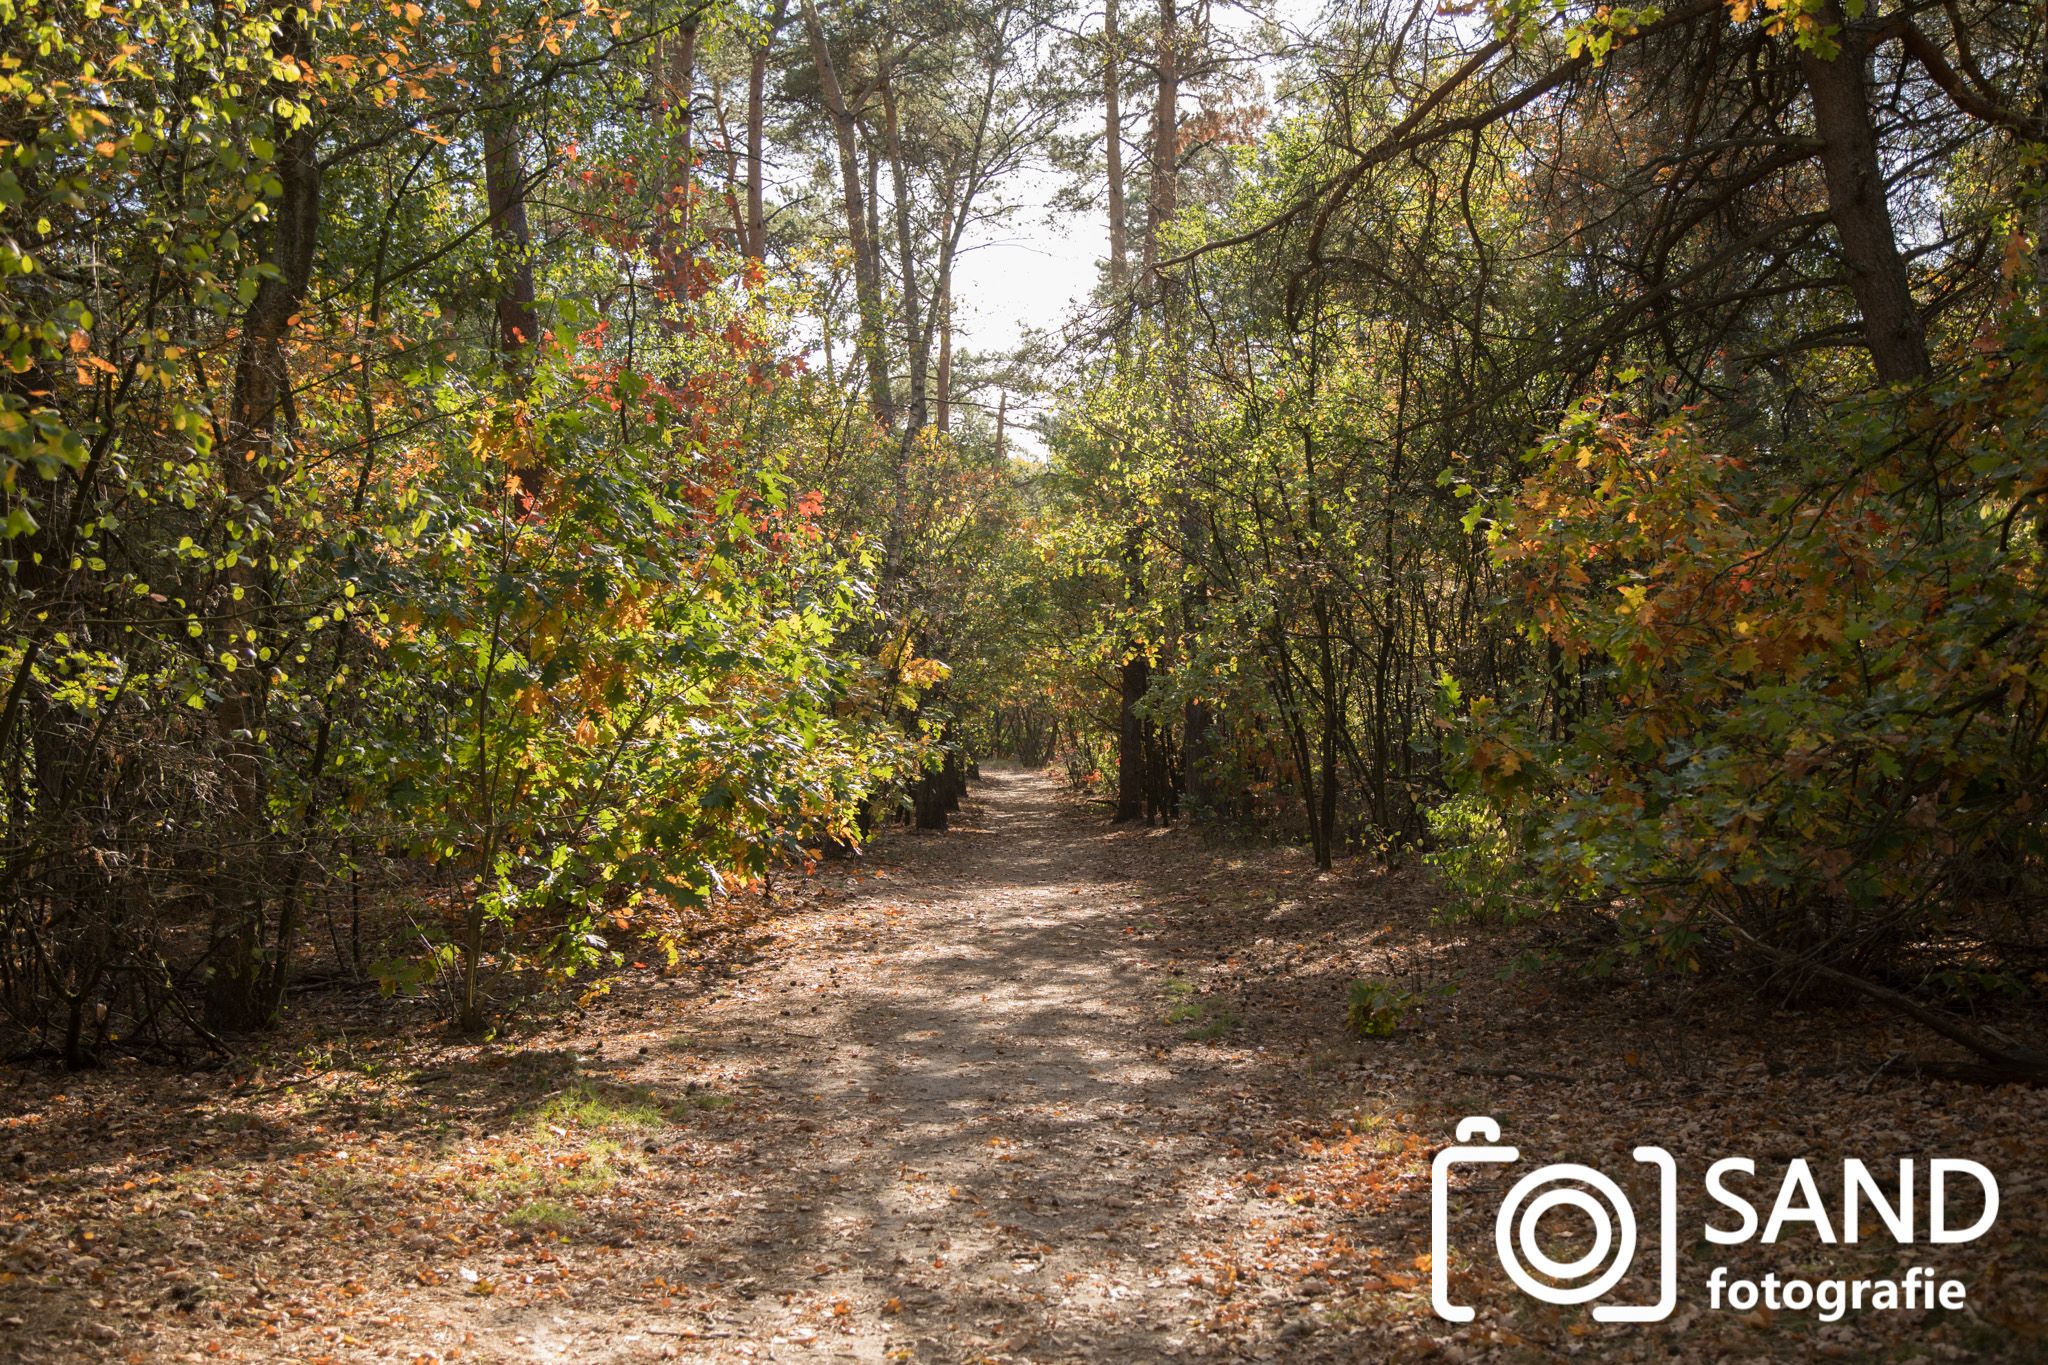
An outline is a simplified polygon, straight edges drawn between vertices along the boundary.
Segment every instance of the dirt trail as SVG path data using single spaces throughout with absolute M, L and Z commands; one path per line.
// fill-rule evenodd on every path
M 1695 986 L 1508 969 L 1542 947 L 1545 924 L 1477 936 L 1440 919 L 1428 877 L 1357 865 L 1319 875 L 1300 850 L 1181 829 L 1113 828 L 1045 775 L 993 766 L 945 835 L 891 834 L 866 858 L 780 888 L 765 918 L 734 913 L 673 971 L 637 962 L 583 1013 L 520 1015 L 510 1033 L 480 1045 L 449 1038 L 427 1004 L 336 990 L 238 1073 L 18 1071 L 0 1109 L 0 1360 L 693 1361 L 1135 1362 L 1600 1361 L 2041 1359 L 2048 1207 L 2038 1196 L 2044 1098 L 1890 1074 L 1882 1060 L 1908 1044 L 1885 1017 L 1843 1012 L 1760 1030 L 1738 982 Z M 1622 1169 L 1636 1142 L 1658 1140 L 1691 1172 L 1728 1153 L 1807 1154 L 1819 1170 L 1847 1155 L 1938 1152 L 1983 1161 L 2010 1183 L 1994 1237 L 1968 1246 L 1740 1247 L 1719 1261 L 1738 1273 L 1898 1274 L 1902 1258 L 1970 1281 L 1970 1311 L 1939 1318 L 1876 1312 L 1838 1322 L 1702 1310 L 1703 1254 L 1690 1252 L 1691 1298 L 1654 1330 L 1573 1318 L 1517 1294 L 1481 1254 L 1454 1264 L 1454 1284 L 1483 1320 L 1454 1332 L 1428 1309 L 1429 1160 L 1462 1114 L 1492 1114 L 1531 1151 Z M 1347 986 L 1358 977 L 1398 983 L 1415 1001 L 1393 1037 L 1358 1040 L 1343 1026 Z M 1461 1246 L 1484 1246 L 1489 1201 L 1461 1195 Z M 1651 1298 L 1643 1256 L 1618 1301 Z
M 1250 1148 L 1276 1159 L 1293 1068 L 1268 1066 L 1263 1033 L 1241 1025 L 1229 991 L 1172 974 L 1235 959 L 1208 943 L 1192 965 L 1173 908 L 1269 897 L 1284 872 L 1273 858 L 1193 857 L 1163 832 L 1111 827 L 1046 775 L 993 765 L 944 835 L 890 834 L 861 862 L 826 865 L 668 973 L 638 961 L 584 1011 L 517 1019 L 514 1031 L 479 1046 L 448 1038 L 426 1005 L 339 994 L 239 1074 L 25 1072 L 0 1126 L 0 1359 L 546 1361 L 1101 1361 L 1345 1357 L 1319 1315 L 1334 1279 L 1262 1271 L 1284 1230 L 1287 1261 L 1316 1257 L 1324 1217 L 1247 1178 Z
M 1136 923 L 1143 890 L 1119 876 L 1116 842 L 1043 775 L 995 766 L 947 836 L 899 838 L 887 850 L 895 868 L 847 908 L 879 912 L 878 927 L 825 950 L 788 956 L 750 978 L 706 1019 L 700 1058 L 758 1082 L 766 1109 L 787 1119 L 749 1154 L 762 1183 L 733 1188 L 734 1222 L 700 1230 L 691 1259 L 733 1293 L 722 1321 L 703 1324 L 771 1357 L 787 1342 L 793 1357 L 883 1360 L 908 1347 L 917 1359 L 964 1360 L 986 1353 L 1015 1358 L 1141 1361 L 1189 1353 L 1186 1260 L 1241 1232 L 1243 1205 L 1233 1192 L 1230 1127 L 1158 1058 L 1166 1003 L 1144 965 Z M 783 1295 L 834 1305 L 812 1341 Z M 763 1046 L 780 1057 L 755 1065 Z

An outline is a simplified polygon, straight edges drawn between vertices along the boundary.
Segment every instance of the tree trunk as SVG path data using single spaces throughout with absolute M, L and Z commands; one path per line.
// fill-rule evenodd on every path
M 1845 275 L 1861 313 L 1864 338 L 1879 378 L 1887 384 L 1916 382 L 1931 372 L 1924 323 L 1912 297 L 1906 263 L 1899 249 L 1886 195 L 1886 184 L 1872 115 L 1868 73 L 1871 50 L 1868 35 L 1845 19 L 1837 0 L 1826 0 L 1819 18 L 1839 31 L 1840 51 L 1831 59 L 1802 49 L 1798 59 L 1812 101 L 1831 219 L 1840 238 Z
M 1103 38 L 1104 48 L 1103 96 L 1104 100 L 1106 186 L 1111 284 L 1120 291 L 1127 281 L 1128 268 L 1123 175 L 1120 42 L 1117 0 L 1106 0 Z
M 859 326 L 858 347 L 867 369 L 871 408 L 882 425 L 892 428 L 896 422 L 883 336 L 883 319 L 876 254 L 869 227 L 871 207 L 863 192 L 858 140 L 858 118 L 845 97 L 814 0 L 802 0 L 802 11 L 821 91 L 833 129 L 839 164 L 844 215 L 854 263 Z
M 953 337 L 952 314 L 952 282 L 949 258 L 939 277 L 937 304 L 939 337 L 936 367 L 936 392 L 935 425 L 941 434 L 949 433 L 951 428 Z
M 1319 742 L 1320 774 L 1315 808 L 1310 812 L 1314 827 L 1312 842 L 1317 866 L 1328 871 L 1333 865 L 1338 801 L 1339 748 L 1344 718 L 1344 698 L 1336 659 L 1335 642 L 1327 591 L 1320 586 L 1316 592 L 1313 616 L 1318 633 L 1317 667 L 1320 685 L 1321 719 Z
M 694 219 L 694 83 L 698 24 L 693 20 L 685 23 L 676 36 L 665 77 L 667 106 L 676 125 L 671 153 L 670 183 L 659 228 L 660 252 L 676 298 L 684 302 L 696 293 L 693 277 L 695 264 Z
M 1182 789 L 1187 805 L 1196 813 L 1214 808 L 1215 779 L 1210 762 L 1212 720 L 1208 705 L 1198 698 L 1190 698 L 1183 707 L 1181 758 Z M 1182 588 L 1183 635 L 1192 640 L 1206 612 L 1209 596 L 1207 583 L 1191 575 Z M 1183 537 L 1190 548 L 1191 564 L 1201 563 L 1197 545 L 1207 538 L 1193 509 L 1184 507 L 1182 514 Z
M 1158 78 L 1153 115 L 1151 180 L 1145 250 L 1146 290 L 1156 291 L 1165 335 L 1170 339 L 1182 333 L 1186 306 L 1185 291 L 1157 275 L 1162 233 L 1177 214 L 1179 59 L 1178 0 L 1159 0 Z M 1183 711 L 1180 769 L 1187 805 L 1199 810 L 1213 804 L 1209 768 L 1210 716 L 1204 703 L 1190 698 Z M 1175 513 L 1185 565 L 1200 571 L 1207 531 L 1191 498 L 1183 494 Z M 1185 406 L 1187 386 L 1177 374 L 1168 377 L 1169 440 L 1176 462 L 1191 444 L 1191 426 Z M 1198 572 L 1184 575 L 1181 596 L 1183 634 L 1191 638 L 1206 609 L 1208 591 Z M 1180 352 L 1169 350 L 1168 364 L 1178 366 Z
M 742 145 L 733 136 L 724 80 L 714 69 L 709 86 L 709 94 L 726 171 L 723 197 L 731 220 L 734 249 L 743 255 L 747 255 L 748 231 L 742 200 Z
M 880 160 L 874 149 L 872 131 L 864 118 L 856 116 L 857 149 L 863 155 L 866 217 L 866 244 L 869 278 L 875 282 L 875 334 L 877 338 L 877 354 L 888 395 L 891 425 L 900 414 L 895 404 L 893 385 L 887 384 L 890 356 L 887 340 L 888 320 L 885 301 L 882 296 L 884 273 L 882 264 L 883 242 L 880 214 L 879 170 Z
M 1116 0 L 1107 0 L 1104 21 L 1104 69 L 1103 82 L 1106 186 L 1111 282 L 1120 290 L 1128 280 L 1128 249 L 1125 221 L 1121 99 L 1120 37 Z M 1138 640 L 1126 642 L 1132 654 L 1121 670 L 1118 742 L 1119 783 L 1116 819 L 1135 819 L 1144 811 L 1149 753 L 1146 726 L 1136 710 L 1149 686 L 1149 662 Z M 1135 524 L 1126 530 L 1124 553 L 1126 606 L 1134 610 L 1143 593 L 1140 536 Z M 1155 254 L 1149 222 L 1145 250 L 1148 271 Z
M 1115 820 L 1122 821 L 1140 818 L 1145 812 L 1147 791 L 1146 770 L 1147 749 L 1145 727 L 1137 709 L 1149 686 L 1149 662 L 1141 651 L 1124 661 L 1120 672 L 1121 694 L 1118 755 L 1118 781 Z
M 909 394 L 903 442 L 906 451 L 928 421 L 929 339 L 926 333 L 922 296 L 916 272 L 915 245 L 912 230 L 909 182 L 902 155 L 898 107 L 892 79 L 885 75 L 880 88 L 884 113 L 884 148 L 889 160 L 894 197 L 894 216 L 901 282 L 901 310 L 909 373 Z
M 765 197 L 763 175 L 764 156 L 766 75 L 774 41 L 786 15 L 787 0 L 778 0 L 770 19 L 766 33 L 752 51 L 749 72 L 746 144 L 747 180 L 747 208 L 744 253 L 756 260 L 765 260 L 766 246 Z
M 321 180 L 315 127 L 310 121 L 278 137 L 276 169 L 281 188 L 272 213 L 269 258 L 276 272 L 262 280 L 244 316 L 229 413 L 220 450 L 225 489 L 257 525 L 277 479 L 278 431 L 289 419 L 289 376 L 285 344 L 310 282 L 319 227 Z M 215 725 L 225 751 L 226 845 L 244 850 L 219 868 L 211 942 L 213 966 L 205 1013 L 207 1025 L 217 1030 L 240 1030 L 263 1024 L 263 925 L 269 844 L 268 794 L 259 736 L 266 725 L 268 672 L 249 649 L 246 664 L 226 676 Z M 261 642 L 271 627 L 272 582 L 261 537 L 249 536 L 225 578 L 239 596 L 238 631 L 254 630 Z M 314 64 L 313 37 L 294 7 L 286 7 L 273 40 L 273 50 L 307 70 Z M 271 82 L 269 93 L 273 102 L 299 98 L 297 82 Z M 271 944 L 272 953 L 289 953 L 289 942 Z
M 527 189 L 522 152 L 522 132 L 515 118 L 507 111 L 491 121 L 483 131 L 486 201 L 497 271 L 496 317 L 498 321 L 500 362 L 509 400 L 516 406 L 524 399 L 532 377 L 533 349 L 539 334 L 530 231 L 526 210 Z M 542 492 L 546 472 L 535 450 L 526 444 L 516 416 L 509 416 L 511 436 L 517 441 L 509 480 L 523 509 L 531 509 Z
M 1159 0 L 1159 33 L 1156 65 L 1157 81 L 1151 131 L 1152 161 L 1147 226 L 1142 248 L 1146 289 L 1157 288 L 1156 269 L 1160 257 L 1161 231 L 1177 212 L 1178 104 L 1179 87 L 1177 64 L 1177 0 Z
M 530 369 L 530 348 L 539 334 L 529 225 L 525 205 L 526 190 L 520 131 L 516 121 L 493 122 L 483 133 L 487 206 L 492 240 L 497 257 L 498 287 L 495 309 L 498 322 L 501 363 L 509 381 L 522 390 Z
M 2048 182 L 2048 165 L 2037 167 L 2034 186 L 2034 273 L 2037 307 L 2048 311 Z M 2034 142 L 2048 142 L 2048 62 L 2040 62 L 2036 68 L 2033 109 Z M 2048 539 L 2048 524 L 2037 523 L 2043 536 Z

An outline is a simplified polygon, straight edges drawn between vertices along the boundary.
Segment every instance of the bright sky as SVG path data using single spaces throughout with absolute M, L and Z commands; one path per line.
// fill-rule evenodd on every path
M 1054 212 L 1048 206 L 1062 179 L 1047 170 L 1029 175 L 1015 188 L 1021 208 L 1001 232 L 989 232 L 967 244 L 956 267 L 955 316 L 957 345 L 985 354 L 1013 349 L 1032 330 L 1051 331 L 1065 321 L 1095 285 L 1108 252 L 1106 220 L 1100 212 L 1084 215 Z M 1323 9 L 1324 0 L 1270 0 L 1264 7 L 1296 34 L 1310 27 Z M 1253 21 L 1232 5 L 1222 5 L 1213 17 L 1217 23 L 1248 28 Z M 1019 432 L 1018 443 L 1026 452 L 1042 454 L 1041 443 L 1031 434 Z
M 983 352 L 1014 348 L 1028 329 L 1058 325 L 1097 282 L 1099 263 L 1108 257 L 1107 224 L 1100 216 L 1053 212 L 1046 204 L 1058 182 L 1051 175 L 1039 174 L 1020 188 L 1021 208 L 1009 224 L 964 247 L 956 268 L 956 326 L 968 347 Z
M 1048 174 L 1023 187 L 1022 207 L 1006 227 L 964 247 L 956 267 L 955 318 L 957 345 L 985 354 L 1016 348 L 1030 330 L 1051 330 L 1064 322 L 1099 280 L 1099 265 L 1108 255 L 1106 220 L 1099 216 L 1052 212 L 1046 205 L 1057 182 Z M 1020 429 L 1015 437 L 1021 450 L 1035 455 L 1043 453 L 1036 435 Z M 1020 425 L 1030 414 L 1017 414 Z

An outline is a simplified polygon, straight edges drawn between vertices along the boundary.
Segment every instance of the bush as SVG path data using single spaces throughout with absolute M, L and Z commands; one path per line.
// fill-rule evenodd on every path
M 1509 917 L 1532 910 L 1532 902 L 1514 895 L 1518 885 L 1515 863 L 1520 853 L 1499 815 L 1483 798 L 1470 794 L 1456 794 L 1423 812 L 1430 850 L 1422 860 L 1436 875 L 1451 899 L 1446 909 L 1458 914 Z
M 1361 979 L 1350 984 L 1346 1017 L 1346 1027 L 1357 1036 L 1368 1038 L 1384 1038 L 1392 1035 L 1411 1011 L 1422 1003 L 1422 996 L 1388 983 Z
M 1688 966 L 1710 942 L 1860 973 L 1882 972 L 1902 949 L 1969 905 L 2025 906 L 2039 896 L 2044 840 L 2039 803 L 2048 786 L 2048 614 L 2044 614 L 2043 493 L 2048 490 L 2048 331 L 2029 323 L 1960 378 L 1922 396 L 1869 398 L 1842 408 L 1812 441 L 1780 449 L 1741 436 L 1712 408 L 1655 421 L 1589 399 L 1533 457 L 1537 466 L 1492 531 L 1494 555 L 1530 640 L 1555 666 L 1523 696 L 1473 702 L 1457 755 L 1464 782 L 1488 799 L 1525 850 L 1524 872 L 1565 895 L 1619 908 L 1633 948 Z

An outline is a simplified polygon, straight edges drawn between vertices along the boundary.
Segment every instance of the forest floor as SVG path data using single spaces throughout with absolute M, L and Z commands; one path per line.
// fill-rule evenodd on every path
M 239 1359 L 859 1361 L 1948 1360 L 2048 1358 L 2048 1096 L 1900 1076 L 1885 1060 L 1924 1044 L 1855 1009 L 1777 1015 L 1726 983 L 1589 982 L 1559 967 L 1506 968 L 1545 946 L 1543 929 L 1473 932 L 1440 922 L 1421 873 L 1316 872 L 1298 850 L 1109 824 L 1043 775 L 995 767 L 945 835 L 892 835 L 870 856 L 784 887 L 721 958 L 672 971 L 626 970 L 602 1000 L 483 1046 L 458 1043 L 384 1001 L 308 998 L 265 1070 L 195 1076 L 132 1065 L 76 1076 L 30 1068 L 0 1075 L 0 1358 L 21 1361 Z M 1671 1148 L 1690 1185 L 1714 1157 L 1751 1154 L 1767 1176 L 1803 1155 L 1833 1190 L 1843 1157 L 1970 1156 L 1999 1175 L 2004 1205 L 1989 1236 L 1963 1246 L 1823 1245 L 1798 1224 L 1778 1246 L 1722 1248 L 1682 1235 L 1679 1312 L 1657 1326 L 1610 1325 L 1519 1297 L 1484 1256 L 1490 1219 L 1459 1213 L 1453 1285 L 1480 1319 L 1456 1329 L 1430 1311 L 1430 1160 L 1465 1114 L 1491 1115 L 1532 1160 L 1572 1158 L 1614 1171 L 1647 1208 L 1629 1153 L 1640 1142 Z M 1898 1275 L 1917 1263 L 1968 1283 L 1962 1311 L 1815 1314 L 1709 1308 L 1705 1277 L 1715 1263 L 1751 1278 Z M 1363 976 L 1401 987 L 1422 1001 L 1392 1038 L 1357 1040 L 1343 1030 L 1346 985 Z M 1649 1247 L 1614 1297 L 1648 1299 Z M 1489 1205 L 1484 1181 L 1457 1189 L 1453 1204 Z M 1680 1229 L 1714 1215 L 1681 1198 Z

